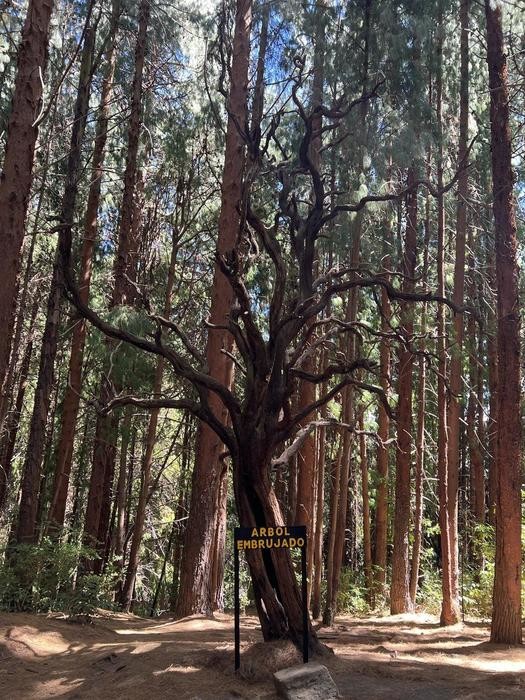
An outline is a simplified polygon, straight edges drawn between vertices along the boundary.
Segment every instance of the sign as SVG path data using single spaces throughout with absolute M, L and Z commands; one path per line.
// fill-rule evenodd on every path
M 235 670 L 239 670 L 240 664 L 240 599 L 239 576 L 239 552 L 250 551 L 258 549 L 292 549 L 299 548 L 301 553 L 302 591 L 303 635 L 303 662 L 308 663 L 308 620 L 307 597 L 307 538 L 305 526 L 259 526 L 251 528 L 234 528 L 234 594 L 235 616 Z
M 283 548 L 303 548 L 306 543 L 306 531 L 305 527 L 297 526 L 277 526 L 273 527 L 243 528 L 235 528 L 235 550 Z

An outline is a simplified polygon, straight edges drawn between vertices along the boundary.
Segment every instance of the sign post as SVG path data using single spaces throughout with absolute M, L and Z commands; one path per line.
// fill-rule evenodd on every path
M 239 574 L 239 552 L 256 549 L 286 549 L 301 548 L 302 598 L 303 628 L 303 662 L 307 664 L 309 642 L 308 633 L 307 580 L 307 538 L 305 526 L 274 526 L 272 527 L 234 528 L 234 577 L 235 657 L 235 670 L 239 670 L 240 664 L 240 597 Z

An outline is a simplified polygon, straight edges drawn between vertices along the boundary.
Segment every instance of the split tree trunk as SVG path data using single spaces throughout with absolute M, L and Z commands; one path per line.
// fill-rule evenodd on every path
M 253 585 L 255 601 L 261 625 L 264 641 L 289 639 L 298 646 L 302 645 L 303 626 L 301 597 L 296 575 L 288 549 L 272 549 L 245 550 L 246 557 L 250 570 Z M 239 446 L 239 454 L 234 460 L 234 487 L 236 503 L 240 522 L 243 527 L 275 526 L 284 524 L 283 516 L 269 477 L 270 469 L 265 443 L 255 445 L 255 441 L 248 440 L 245 444 Z M 318 653 L 322 648 L 308 619 L 310 650 Z M 248 430 L 246 435 L 253 435 L 254 431 Z

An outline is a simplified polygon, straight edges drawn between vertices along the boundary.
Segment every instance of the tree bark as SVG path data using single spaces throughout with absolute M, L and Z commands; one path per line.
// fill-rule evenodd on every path
M 467 439 L 470 462 L 470 493 L 469 504 L 472 517 L 475 524 L 482 524 L 485 520 L 485 480 L 482 448 L 484 441 L 483 395 L 484 391 L 483 380 L 483 337 L 481 329 L 476 333 L 476 320 L 473 314 L 469 314 L 467 322 L 467 335 L 470 340 L 470 346 L 471 354 L 470 359 L 469 382 L 470 386 L 466 422 Z M 474 239 L 472 227 L 468 229 L 469 265 L 471 272 L 471 283 L 469 287 L 469 295 L 472 304 L 476 299 L 482 299 L 482 294 L 475 282 Z
M 28 338 L 21 361 L 18 379 L 18 388 L 14 405 L 6 420 L 5 430 L 0 443 L 0 513 L 4 508 L 7 498 L 12 471 L 14 453 L 24 401 L 33 346 L 33 330 L 39 305 L 38 297 L 34 302 L 30 317 L 30 323 L 28 333 Z
M 509 644 L 520 644 L 522 640 L 521 613 L 521 439 L 519 274 L 517 262 L 517 244 L 515 206 L 513 194 L 514 176 L 512 168 L 512 152 L 509 107 L 508 76 L 503 37 L 501 7 L 486 0 L 485 7 L 487 26 L 487 58 L 489 71 L 493 205 L 496 241 L 497 323 L 498 385 L 497 405 L 496 498 L 496 552 L 491 641 Z
M 410 482 L 411 468 L 413 353 L 410 344 L 413 338 L 414 326 L 409 302 L 404 302 L 401 306 L 400 330 L 405 340 L 399 351 L 398 364 L 397 446 L 396 454 L 395 508 L 394 506 L 392 573 L 390 593 L 390 606 L 391 614 L 405 613 L 412 610 L 409 586 L 409 538 L 411 493 Z M 413 292 L 416 260 L 418 204 L 416 191 L 407 194 L 407 220 L 405 246 L 403 258 L 403 290 L 409 292 Z M 415 181 L 415 174 L 412 167 L 407 178 L 409 186 Z
M 45 433 L 54 378 L 54 369 L 58 344 L 58 334 L 64 287 L 63 270 L 59 254 L 59 249 L 67 235 L 71 235 L 77 197 L 81 162 L 81 149 L 87 117 L 92 77 L 91 72 L 96 31 L 91 19 L 92 5 L 90 3 L 86 23 L 79 79 L 67 166 L 65 186 L 61 209 L 60 227 L 49 295 L 47 303 L 46 320 L 41 350 L 38 376 L 31 419 L 26 455 L 22 471 L 22 486 L 17 528 L 17 543 L 34 543 L 36 535 L 36 524 L 40 475 L 43 457 Z
M 3 387 L 9 362 L 13 327 L 16 310 L 17 280 L 19 271 L 26 216 L 32 180 L 34 154 L 38 133 L 38 117 L 41 104 L 43 80 L 47 61 L 50 20 L 53 7 L 53 0 L 30 0 L 22 32 L 22 37 L 18 53 L 16 77 L 8 126 L 6 147 L 0 182 L 0 237 L 2 241 L 2 255 L 0 259 L 0 391 Z
M 193 473 L 189 517 L 185 534 L 184 549 L 176 614 L 181 617 L 197 613 L 212 614 L 214 605 L 210 582 L 212 578 L 214 542 L 222 471 L 221 456 L 224 448 L 220 439 L 207 424 L 201 423 L 198 430 L 195 464 Z M 252 10 L 252 0 L 237 0 L 231 71 L 231 81 L 228 105 L 228 118 L 221 195 L 221 208 L 218 226 L 217 254 L 221 256 L 235 250 L 240 230 L 239 206 L 242 196 L 242 183 L 245 160 L 245 142 L 241 130 L 247 122 L 247 98 Z M 206 352 L 208 373 L 226 387 L 231 387 L 233 376 L 233 364 L 225 353 L 233 349 L 233 337 L 220 329 L 209 329 Z M 209 319 L 212 325 L 226 325 L 233 298 L 232 288 L 216 262 L 215 266 Z M 208 398 L 213 414 L 224 424 L 228 423 L 225 407 L 213 391 Z
M 132 281 L 135 276 L 133 266 L 135 261 L 134 248 L 138 242 L 134 240 L 134 218 L 137 207 L 136 192 L 140 130 L 142 119 L 142 89 L 147 46 L 147 33 L 151 8 L 149 0 L 141 0 L 138 17 L 138 30 L 134 58 L 134 72 L 131 90 L 131 103 L 127 134 L 127 145 L 121 213 L 117 235 L 117 248 L 114 264 L 114 282 L 110 304 L 110 308 L 133 304 L 135 293 Z M 108 509 L 107 497 L 110 495 L 104 491 L 104 484 L 108 485 L 112 481 L 118 433 L 118 417 L 114 414 L 99 416 L 97 422 L 85 526 L 85 542 L 98 548 L 104 548 L 108 533 L 105 529 L 110 520 L 103 515 Z M 101 380 L 100 401 L 102 405 L 108 402 L 116 390 L 112 373 L 108 368 Z M 89 568 L 95 563 L 86 561 L 85 566 Z M 108 341 L 108 355 L 113 344 Z
M 315 504 L 314 493 L 316 466 L 315 433 L 313 432 L 308 435 L 297 457 L 297 501 L 294 522 L 299 525 L 306 525 L 308 536 L 313 542 L 314 508 Z M 315 10 L 315 24 L 312 91 L 311 100 L 313 110 L 323 103 L 325 37 L 325 9 L 324 2 L 317 2 Z M 321 166 L 322 128 L 322 116 L 320 112 L 312 121 L 312 131 L 319 135 L 312 139 L 310 146 L 310 157 L 315 167 L 319 170 Z M 301 381 L 299 385 L 298 410 L 301 410 L 315 402 L 316 390 L 314 383 L 306 381 Z M 310 354 L 303 363 L 302 367 L 307 372 L 311 373 L 315 372 L 315 360 Z M 308 576 L 310 581 L 312 577 L 313 555 L 313 547 L 309 548 Z M 303 332 L 308 333 L 315 320 L 312 316 Z M 309 415 L 304 419 L 303 426 L 315 419 L 315 415 Z M 314 341 L 313 333 L 310 342 Z
M 246 559 L 250 569 L 256 604 L 264 640 L 268 641 L 287 638 L 301 648 L 303 631 L 301 598 L 296 576 L 288 549 L 266 549 L 246 550 Z M 234 457 L 234 491 L 240 523 L 244 527 L 251 527 L 284 525 L 284 520 L 269 477 L 270 470 L 266 445 L 247 440 L 245 444 L 239 444 L 239 454 Z M 315 653 L 322 650 L 316 635 L 308 619 L 310 650 Z M 248 435 L 255 434 L 249 430 Z
M 385 598 L 387 593 L 386 584 L 387 560 L 388 516 L 389 452 L 388 443 L 390 428 L 390 420 L 384 405 L 379 401 L 378 412 L 377 484 L 375 519 L 374 568 L 375 587 L 377 595 Z M 380 385 L 386 396 L 390 388 L 390 345 L 388 340 L 383 337 L 380 342 Z M 381 331 L 387 334 L 390 330 L 391 309 L 390 303 L 386 290 L 382 289 L 381 294 Z M 390 259 L 387 255 L 384 265 L 387 270 L 390 265 Z
M 313 619 L 318 619 L 321 614 L 321 590 L 323 567 L 323 526 L 325 481 L 326 449 L 326 428 L 320 427 L 318 434 L 317 478 L 316 493 L 316 521 L 314 531 L 314 538 L 311 545 L 314 550 L 314 557 L 313 561 L 314 571 L 314 575 L 311 587 L 311 610 Z
M 142 541 L 147 502 L 151 483 L 151 469 L 153 462 L 153 454 L 156 440 L 158 419 L 161 409 L 153 409 L 150 414 L 147 428 L 145 452 L 142 466 L 141 485 L 139 496 L 126 576 L 121 597 L 121 606 L 124 612 L 129 612 L 131 605 L 137 570 L 138 571 L 140 546 Z M 178 237 L 174 226 L 172 237 L 172 247 L 166 285 L 163 313 L 163 318 L 169 318 L 171 310 L 178 248 Z M 158 357 L 156 366 L 153 389 L 153 398 L 159 398 L 162 391 L 162 385 L 164 370 L 164 358 Z
M 447 365 L 445 309 L 443 304 L 439 304 L 437 310 L 437 336 L 438 371 L 437 386 L 438 434 L 438 480 L 439 514 L 442 572 L 442 604 L 440 620 L 442 625 L 452 625 L 459 621 L 459 606 L 457 598 L 457 506 L 458 472 L 452 473 L 448 460 L 448 443 L 449 437 L 447 407 Z M 445 296 L 445 209 L 444 196 L 441 191 L 443 186 L 443 140 L 442 119 L 443 63 L 442 59 L 444 23 L 443 16 L 443 5 L 441 1 L 439 5 L 436 79 L 436 115 L 438 134 L 437 177 L 439 192 L 437 199 L 437 272 L 438 292 L 439 296 Z
M 421 321 L 419 350 L 423 354 L 419 355 L 418 378 L 417 414 L 416 440 L 415 491 L 413 537 L 412 553 L 410 575 L 410 595 L 413 607 L 415 606 L 418 586 L 422 541 L 423 511 L 424 513 L 423 495 L 425 456 L 426 376 L 426 356 L 425 358 L 427 323 L 427 305 L 423 304 L 421 315 Z M 430 198 L 427 194 L 425 209 L 425 226 L 422 280 L 426 288 L 428 276 L 430 235 Z M 430 169 L 430 148 L 428 155 L 427 173 Z
M 489 415 L 486 433 L 489 453 L 487 520 L 489 524 L 495 525 L 496 499 L 497 488 L 496 465 L 497 441 L 498 379 L 498 357 L 496 337 L 497 329 L 496 330 L 497 320 L 492 309 L 487 309 L 487 325 L 488 329 L 487 342 L 488 375 L 489 395 Z M 489 278 L 489 284 L 494 288 L 496 284 L 496 276 L 493 256 L 489 253 L 491 246 L 487 246 Z
M 362 498 L 363 506 L 363 553 L 365 580 L 366 584 L 368 601 L 372 604 L 373 598 L 372 572 L 371 532 L 370 517 L 370 508 L 369 485 L 368 462 L 366 439 L 364 431 L 364 410 L 361 408 L 359 412 L 358 425 L 361 432 L 359 436 L 359 444 Z
M 456 314 L 454 318 L 453 342 L 451 350 L 450 369 L 450 388 L 447 409 L 448 443 L 448 517 L 450 532 L 451 570 L 451 582 L 453 602 L 458 611 L 454 618 L 459 619 L 459 598 L 458 531 L 458 496 L 460 461 L 460 424 L 462 408 L 462 366 L 464 325 L 463 314 Z M 460 7 L 460 26 L 461 30 L 460 51 L 460 98 L 458 163 L 462 169 L 459 175 L 457 197 L 456 235 L 453 300 L 460 308 L 464 303 L 465 271 L 465 246 L 468 223 L 468 174 L 467 165 L 469 98 L 469 0 L 462 0 Z
M 81 255 L 79 286 L 82 301 L 87 304 L 89 299 L 92 271 L 92 261 L 97 235 L 97 219 L 101 189 L 113 78 L 115 67 L 115 39 L 120 11 L 120 0 L 113 0 L 109 42 L 105 57 L 106 65 L 101 92 L 91 171 L 91 177 L 84 221 L 84 234 Z M 87 326 L 86 320 L 78 315 L 73 329 L 69 365 L 68 382 L 63 402 L 60 434 L 57 451 L 52 498 L 48 519 L 52 528 L 58 530 L 63 527 L 72 461 L 75 429 L 80 401 L 83 360 Z

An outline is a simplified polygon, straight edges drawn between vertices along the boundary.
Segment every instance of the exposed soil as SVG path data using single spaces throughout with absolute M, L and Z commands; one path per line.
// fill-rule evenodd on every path
M 275 698 L 270 672 L 298 661 L 297 652 L 287 644 L 261 645 L 257 619 L 247 616 L 242 619 L 243 662 L 239 678 L 233 674 L 233 640 L 232 617 L 220 614 L 216 619 L 188 618 L 181 620 L 146 620 L 129 615 L 101 613 L 91 625 L 71 624 L 57 616 L 18 614 L 0 614 L 0 698 L 8 700 L 38 700 L 46 698 L 91 698 L 130 700 L 168 698 L 201 700 L 266 699 Z M 439 627 L 435 617 L 420 615 L 359 619 L 341 617 L 334 628 L 318 630 L 322 641 L 337 652 L 320 660 L 329 667 L 343 698 L 374 700 L 461 700 L 525 698 L 525 648 L 509 648 L 488 643 L 488 627 L 480 622 L 470 622 L 447 629 Z

